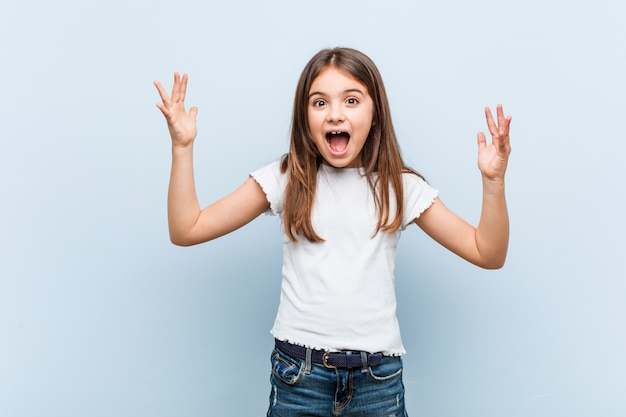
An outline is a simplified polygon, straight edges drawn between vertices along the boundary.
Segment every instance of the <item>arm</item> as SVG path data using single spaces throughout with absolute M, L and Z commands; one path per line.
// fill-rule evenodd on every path
M 494 120 L 489 107 L 485 112 L 488 126 L 493 142 L 487 145 L 485 136 L 481 131 L 478 135 L 478 164 L 482 175 L 483 189 L 482 209 L 479 223 L 476 228 L 467 223 L 451 211 L 438 199 L 415 222 L 432 238 L 459 256 L 480 267 L 494 269 L 503 267 L 508 247 L 509 231 L 509 221 L 505 195 L 504 180 L 508 159 L 511 149 L 509 139 L 510 116 L 505 117 L 501 105 L 497 106 L 497 124 Z
M 171 240 L 174 244 L 187 246 L 211 240 L 231 232 L 251 221 L 266 210 L 269 204 L 260 186 L 251 177 L 239 188 L 229 195 L 201 210 L 196 195 L 193 167 L 193 144 L 197 134 L 196 123 L 197 108 L 193 107 L 186 113 L 184 105 L 188 77 L 184 74 L 181 80 L 179 73 L 175 73 L 171 98 L 159 82 L 155 80 L 155 85 L 162 100 L 157 106 L 165 116 L 172 141 L 172 163 L 168 196 L 168 222 Z

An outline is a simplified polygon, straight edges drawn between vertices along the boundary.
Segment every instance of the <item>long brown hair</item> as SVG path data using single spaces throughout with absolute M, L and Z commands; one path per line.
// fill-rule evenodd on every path
M 308 97 L 312 83 L 323 70 L 333 67 L 345 72 L 366 86 L 374 105 L 374 113 L 371 129 L 359 156 L 360 165 L 363 169 L 374 198 L 378 214 L 376 231 L 395 232 L 401 227 L 403 215 L 403 190 L 402 173 L 409 172 L 419 175 L 404 164 L 392 123 L 389 105 L 381 75 L 372 60 L 364 54 L 356 50 L 348 48 L 335 48 L 321 50 L 306 65 L 298 82 L 295 95 L 289 153 L 282 158 L 281 170 L 288 174 L 283 213 L 284 230 L 292 241 L 296 241 L 296 234 L 314 242 L 324 241 L 314 230 L 311 219 L 316 190 L 318 169 L 323 160 L 310 135 L 307 115 L 309 102 Z M 396 199 L 395 213 L 390 213 L 390 192 L 392 188 Z

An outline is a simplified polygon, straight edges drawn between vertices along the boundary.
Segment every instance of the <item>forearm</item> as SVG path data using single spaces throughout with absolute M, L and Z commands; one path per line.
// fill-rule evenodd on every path
M 193 144 L 185 147 L 172 146 L 172 162 L 170 180 L 168 194 L 168 221 L 170 238 L 173 243 L 180 245 L 186 245 L 186 238 L 196 223 L 200 214 L 200 208 L 196 194 L 193 163 Z
M 508 248 L 509 234 L 509 220 L 507 206 L 505 196 L 505 190 L 504 179 L 491 179 L 483 177 L 483 198 L 481 216 L 476 232 L 476 246 L 481 258 L 483 261 L 483 267 L 493 269 L 502 267 L 505 261 Z

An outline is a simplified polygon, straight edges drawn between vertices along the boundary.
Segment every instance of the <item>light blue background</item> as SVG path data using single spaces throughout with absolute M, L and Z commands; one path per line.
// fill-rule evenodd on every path
M 405 380 L 410 415 L 431 417 L 626 416 L 625 248 L 626 30 L 624 5 L 616 0 L 439 1 L 177 1 L 2 0 L 0 7 L 0 417 L 263 416 L 267 406 L 271 328 L 278 301 L 281 255 L 278 219 L 264 216 L 228 237 L 193 248 L 177 248 L 168 242 L 165 205 L 170 159 L 169 139 L 152 80 L 159 79 L 169 88 L 174 70 L 190 73 L 188 104 L 200 106 L 196 161 L 197 187 L 203 206 L 237 187 L 251 171 L 286 152 L 294 87 L 305 62 L 321 48 L 338 45 L 356 47 L 374 58 L 386 81 L 396 127 L 406 159 L 440 190 L 444 202 L 474 224 L 480 211 L 480 176 L 476 167 L 475 133 L 484 128 L 483 108 L 502 102 L 513 117 L 512 154 L 507 183 L 512 230 L 508 262 L 503 270 L 492 272 L 473 267 L 440 248 L 415 227 L 404 233 L 397 265 L 399 315 L 407 350 Z

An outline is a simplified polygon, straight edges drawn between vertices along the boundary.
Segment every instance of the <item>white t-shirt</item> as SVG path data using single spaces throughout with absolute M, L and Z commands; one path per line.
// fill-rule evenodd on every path
M 272 332 L 277 339 L 316 349 L 382 352 L 388 355 L 401 355 L 405 353 L 396 316 L 396 301 L 394 279 L 395 256 L 400 233 L 375 232 L 378 216 L 372 194 L 362 170 L 358 168 L 336 168 L 322 164 L 319 170 L 315 204 L 312 215 L 313 229 L 325 240 L 314 244 L 303 238 L 293 242 L 283 233 L 283 260 L 280 304 Z M 432 204 L 438 193 L 417 175 L 404 173 L 404 216 L 401 231 Z M 267 214 L 282 215 L 284 192 L 288 175 L 280 173 L 280 161 L 276 161 L 251 174 L 266 194 L 270 207 Z M 395 213 L 395 199 L 391 198 L 390 213 Z

